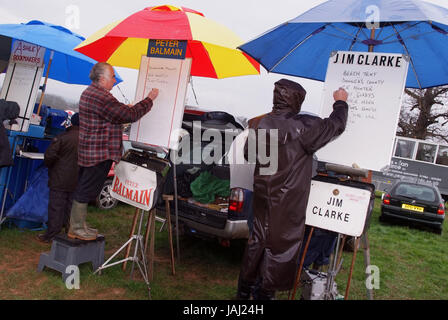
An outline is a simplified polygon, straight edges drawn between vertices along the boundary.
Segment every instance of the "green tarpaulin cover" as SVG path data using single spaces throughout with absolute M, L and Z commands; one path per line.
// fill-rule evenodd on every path
M 193 194 L 193 198 L 197 201 L 203 203 L 210 203 L 215 201 L 215 196 L 227 197 L 230 196 L 230 180 L 222 180 L 214 176 L 210 172 L 206 171 L 202 173 L 191 183 L 190 188 Z

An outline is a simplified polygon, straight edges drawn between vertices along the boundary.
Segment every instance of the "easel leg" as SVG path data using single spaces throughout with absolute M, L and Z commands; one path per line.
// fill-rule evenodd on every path
M 150 230 L 151 230 L 152 222 L 151 218 L 152 216 L 153 210 L 155 210 L 156 209 L 152 209 L 149 213 L 147 222 L 145 234 L 144 251 L 146 254 L 148 242 Z
M 130 239 L 134 234 L 137 222 L 138 214 L 138 208 L 136 208 L 134 214 L 132 226 L 130 234 Z M 129 257 L 130 252 L 132 243 L 129 243 L 126 249 L 125 258 L 125 259 Z M 124 271 L 126 270 L 127 262 L 128 261 L 125 261 L 122 266 L 122 270 Z
M 151 232 L 150 245 L 149 260 L 150 258 L 149 265 L 149 275 L 148 277 L 151 282 L 153 280 L 154 266 L 154 257 L 155 233 L 155 210 L 150 211 L 151 219 Z
M 314 229 L 314 227 L 312 227 L 309 234 L 301 259 L 294 286 L 292 296 L 291 294 L 290 300 L 294 300 L 295 299 L 296 289 L 300 280 L 301 274 L 303 267 L 304 262 L 307 252 L 308 248 Z
M 168 228 L 169 238 L 170 249 L 171 259 L 172 274 L 175 275 L 175 270 L 174 251 L 172 237 L 172 231 L 170 213 L 170 207 L 169 200 L 165 200 L 166 210 L 166 219 Z
M 360 238 L 358 237 L 357 237 L 355 242 L 355 246 L 352 259 L 349 276 L 346 289 L 345 294 L 344 300 L 348 300 L 349 291 L 354 267 L 356 256 L 358 250 Z
M 370 250 L 368 238 L 367 231 L 362 235 L 362 240 L 364 252 L 365 270 L 370 266 Z M 372 288 L 366 288 L 367 292 L 367 296 L 368 300 L 373 300 L 373 292 Z M 368 276 L 366 273 L 366 277 Z
M 337 256 L 338 256 L 336 265 L 339 266 L 342 259 L 343 251 L 344 246 L 346 241 L 347 235 L 343 235 L 342 238 L 341 245 L 339 249 L 339 253 L 338 251 Z

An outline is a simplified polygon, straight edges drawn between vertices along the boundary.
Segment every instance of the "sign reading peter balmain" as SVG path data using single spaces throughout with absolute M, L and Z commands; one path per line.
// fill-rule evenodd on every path
M 114 168 L 114 179 L 112 183 L 111 195 L 118 200 L 147 211 L 153 207 L 154 201 L 154 195 L 157 185 L 157 177 L 155 172 L 131 163 L 124 161 L 120 161 Z
M 367 214 L 371 193 L 367 190 L 318 181 L 312 181 L 310 193 L 306 213 L 306 224 L 311 226 L 320 228 L 351 236 L 359 237 L 363 231 Z

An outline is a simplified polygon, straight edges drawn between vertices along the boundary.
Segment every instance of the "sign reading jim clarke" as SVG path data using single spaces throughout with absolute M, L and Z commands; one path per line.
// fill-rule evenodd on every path
M 310 193 L 306 213 L 306 224 L 311 226 L 320 228 L 351 236 L 359 237 L 363 231 L 367 215 L 371 192 L 367 190 L 319 181 L 312 181 Z

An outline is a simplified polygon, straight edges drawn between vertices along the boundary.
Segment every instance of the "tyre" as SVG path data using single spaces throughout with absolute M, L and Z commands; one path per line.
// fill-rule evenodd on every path
M 442 234 L 443 229 L 442 226 L 436 228 L 435 229 L 434 227 L 433 232 L 439 235 L 443 235 Z
M 97 196 L 96 201 L 96 206 L 101 209 L 106 210 L 112 209 L 113 208 L 117 206 L 118 202 L 118 200 L 112 197 L 110 193 L 110 192 L 112 188 L 112 181 L 113 180 L 110 179 L 106 180 L 103 186 L 99 195 Z
M 380 215 L 379 218 L 379 222 L 385 223 L 389 221 L 388 220 L 384 215 Z

